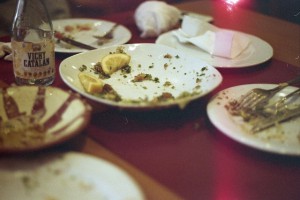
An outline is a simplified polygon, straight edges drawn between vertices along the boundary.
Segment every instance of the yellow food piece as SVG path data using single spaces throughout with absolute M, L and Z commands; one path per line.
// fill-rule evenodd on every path
M 100 93 L 102 91 L 104 84 L 100 79 L 89 74 L 82 72 L 78 75 L 80 81 L 86 92 L 91 93 Z
M 129 64 L 131 58 L 129 55 L 122 53 L 113 53 L 115 54 L 110 54 L 104 57 L 103 58 L 101 62 L 102 69 L 105 74 L 110 75 L 116 71 Z

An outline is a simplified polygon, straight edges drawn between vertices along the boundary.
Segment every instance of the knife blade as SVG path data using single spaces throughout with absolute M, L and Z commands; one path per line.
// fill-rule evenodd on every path
M 277 124 L 287 121 L 300 115 L 300 107 L 293 109 L 288 111 L 286 115 L 280 116 L 276 118 L 273 118 L 269 120 L 261 121 L 260 123 L 253 127 L 251 131 L 254 133 L 256 133 L 271 127 L 276 125 Z
M 254 133 L 261 131 L 270 127 L 274 126 L 279 123 L 284 122 L 300 115 L 300 105 L 296 103 L 296 107 L 290 108 L 289 104 L 293 104 L 290 102 L 286 102 L 289 98 L 293 98 L 293 100 L 295 100 L 299 98 L 300 93 L 300 89 L 297 89 L 274 103 L 267 109 L 265 108 L 263 109 L 269 112 L 271 111 L 272 115 L 268 117 L 261 119 L 258 123 L 253 126 L 252 131 Z
M 57 31 L 55 31 L 54 35 L 57 39 L 65 42 L 72 45 L 83 49 L 92 50 L 96 49 L 95 47 L 85 44 L 81 42 L 77 41 L 65 36 L 64 34 Z

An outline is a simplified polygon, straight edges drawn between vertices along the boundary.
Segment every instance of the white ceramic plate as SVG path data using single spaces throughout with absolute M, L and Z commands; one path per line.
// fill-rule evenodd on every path
M 177 39 L 172 33 L 172 30 L 159 36 L 156 41 L 157 44 L 161 44 L 178 49 L 187 53 L 192 56 L 198 57 L 209 64 L 215 67 L 222 68 L 235 68 L 248 67 L 256 65 L 264 62 L 270 59 L 273 55 L 273 49 L 268 43 L 261 39 L 255 36 L 248 34 L 240 32 L 239 33 L 244 35 L 249 38 L 251 42 L 249 46 L 237 57 L 233 59 L 228 59 L 216 56 L 212 56 L 208 53 L 204 51 L 192 44 L 180 43 Z
M 126 199 L 139 200 L 144 200 L 143 194 L 133 179 L 124 171 L 113 164 L 99 158 L 79 153 L 69 152 L 70 153 L 52 154 L 44 154 L 11 158 L 0 158 L 0 199 L 11 200 L 15 200 L 19 199 L 26 200 L 39 200 L 43 199 L 52 200 L 60 199 L 65 200 L 99 200 L 103 199 L 108 200 L 122 200 Z
M 85 19 L 70 18 L 72 19 L 67 19 L 53 20 L 53 29 L 71 36 L 75 40 L 97 48 L 105 47 L 107 46 L 123 44 L 129 41 L 131 37 L 131 32 L 127 28 L 122 25 L 118 25 L 116 29 L 115 29 L 113 33 L 114 35 L 113 39 L 110 40 L 101 45 L 97 45 L 97 40 L 92 36 L 97 35 L 101 36 L 111 29 L 111 27 L 116 23 L 112 22 L 103 20 Z M 61 43 L 56 43 L 55 50 L 56 52 L 67 53 L 77 53 L 87 51 L 87 50 L 72 46 L 69 45 L 63 42 L 59 42 Z M 72 32 L 66 32 L 64 28 L 70 25 L 75 30 Z M 83 27 L 85 26 L 90 28 L 90 30 L 81 30 L 77 28 L 78 26 Z
M 80 133 L 82 129 L 86 126 L 89 121 L 91 112 L 90 106 L 83 101 L 78 95 L 53 87 L 23 86 L 13 86 L 6 89 L 0 90 L 0 152 L 21 152 L 41 149 L 64 141 Z
M 282 123 L 277 127 L 272 127 L 263 131 L 253 134 L 247 131 L 246 131 L 245 127 L 248 125 L 242 121 L 239 117 L 234 117 L 230 115 L 224 106 L 231 100 L 236 99 L 250 90 L 257 87 L 262 88 L 268 89 L 277 86 L 273 84 L 250 84 L 248 85 L 244 85 L 232 87 L 224 90 L 220 92 L 215 96 L 210 101 L 207 106 L 207 110 L 208 116 L 212 123 L 222 132 L 229 137 L 238 142 L 254 148 L 269 152 L 288 155 L 300 155 L 300 117 L 292 119 L 286 122 Z M 295 87 L 287 87 L 277 94 L 276 94 L 275 98 L 279 98 L 280 96 L 284 96 L 289 93 L 295 90 Z
M 222 82 L 222 76 L 217 70 L 200 59 L 189 56 L 178 50 L 163 45 L 151 44 L 128 44 L 123 46 L 126 53 L 131 56 L 131 60 L 129 64 L 131 67 L 131 73 L 123 75 L 120 70 L 116 72 L 108 79 L 102 80 L 106 83 L 111 85 L 123 99 L 129 101 L 123 101 L 117 102 L 94 96 L 85 92 L 78 78 L 79 69 L 83 65 L 88 66 L 86 72 L 93 74 L 90 69 L 105 56 L 111 52 L 115 52 L 118 46 L 115 46 L 91 51 L 75 55 L 66 59 L 60 64 L 59 71 L 63 81 L 73 89 L 86 97 L 96 102 L 118 107 L 135 109 L 146 108 L 159 108 L 177 105 L 183 107 L 192 100 L 202 97 L 217 87 Z M 164 92 L 168 92 L 172 94 L 175 100 L 164 102 L 153 103 L 148 101 L 152 101 L 155 97 L 159 96 Z M 135 76 L 141 73 L 150 74 L 153 79 L 157 78 L 159 82 L 150 81 L 136 82 L 132 82 Z M 185 92 L 191 93 L 184 98 L 177 98 Z M 166 55 L 170 55 L 172 58 L 165 58 Z M 168 82 L 169 86 L 164 85 Z

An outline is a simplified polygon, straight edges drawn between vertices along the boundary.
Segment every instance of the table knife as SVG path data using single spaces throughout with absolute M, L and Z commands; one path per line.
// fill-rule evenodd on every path
M 92 50 L 96 49 L 95 47 L 88 45 L 78 41 L 72 39 L 68 37 L 64 36 L 64 34 L 59 32 L 55 31 L 55 35 L 54 33 L 55 38 L 57 38 L 57 39 L 65 42 L 72 45 L 83 49 Z

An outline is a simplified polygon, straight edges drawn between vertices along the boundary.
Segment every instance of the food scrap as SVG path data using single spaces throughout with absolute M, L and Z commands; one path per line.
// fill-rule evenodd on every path
M 157 77 L 153 78 L 151 74 L 139 73 L 141 74 L 136 75 L 132 81 L 133 82 L 141 82 L 149 80 L 147 81 L 153 81 L 157 83 L 159 82 L 159 79 Z
M 88 31 L 92 29 L 92 25 L 88 23 L 84 24 L 82 24 L 68 25 L 64 26 L 64 31 L 69 33 L 73 32 Z
M 201 94 L 201 86 L 200 88 L 201 79 L 208 67 L 204 67 L 195 71 L 196 79 L 195 77 L 196 86 L 189 91 L 184 91 L 174 96 L 170 90 L 177 92 L 175 86 L 168 78 L 161 83 L 160 79 L 152 74 L 152 69 L 160 68 L 161 69 L 167 69 L 168 66 L 172 65 L 171 60 L 173 58 L 179 59 L 179 56 L 174 56 L 168 53 L 162 57 L 169 60 L 163 66 L 159 65 L 156 66 L 153 61 L 146 67 L 138 63 L 134 68 L 130 65 L 131 57 L 126 51 L 124 46 L 118 46 L 115 51 L 108 52 L 108 54 L 103 57 L 102 60 L 94 64 L 89 68 L 90 72 L 94 73 L 93 79 L 97 79 L 100 81 L 93 80 L 89 86 L 84 86 L 85 83 L 81 80 L 86 92 L 90 93 L 95 96 L 117 102 L 136 104 L 149 104 L 153 105 L 168 102 L 175 101 L 180 103 L 184 106 L 189 102 L 191 97 Z M 138 96 L 137 99 L 128 99 L 121 96 L 114 88 L 115 86 L 107 83 L 116 78 L 119 81 L 123 81 L 123 77 L 126 83 L 132 82 L 136 86 L 151 91 L 155 90 L 153 95 Z M 88 69 L 84 64 L 78 69 L 82 73 Z M 158 86 L 141 84 L 140 83 L 149 81 L 153 82 Z M 170 70 L 174 69 L 177 73 L 179 69 L 172 66 Z M 117 72 L 120 72 L 117 77 L 112 76 Z M 150 87 L 157 87 L 157 90 L 153 89 Z M 189 75 L 186 71 L 184 74 Z M 94 86 L 99 81 L 98 85 Z M 151 57 L 153 55 L 147 55 Z

